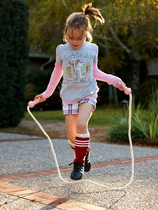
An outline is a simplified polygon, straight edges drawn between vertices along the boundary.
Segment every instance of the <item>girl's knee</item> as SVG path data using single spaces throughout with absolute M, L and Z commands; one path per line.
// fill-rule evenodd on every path
M 81 121 L 79 121 L 78 123 L 77 121 L 76 127 L 77 133 L 86 133 L 87 129 L 87 124 L 85 122 Z

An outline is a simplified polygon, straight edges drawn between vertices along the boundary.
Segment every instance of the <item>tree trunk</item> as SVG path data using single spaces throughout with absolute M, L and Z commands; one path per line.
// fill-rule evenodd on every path
M 136 89 L 137 91 L 138 85 L 139 87 L 139 83 L 140 69 L 140 61 L 133 61 L 133 68 L 131 74 L 131 85 L 132 93 L 134 96 Z

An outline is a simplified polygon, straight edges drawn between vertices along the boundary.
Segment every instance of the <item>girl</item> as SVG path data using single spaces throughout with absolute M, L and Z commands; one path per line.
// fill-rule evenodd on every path
M 64 40 L 68 43 L 59 45 L 56 50 L 56 61 L 55 66 L 48 85 L 46 91 L 41 94 L 36 96 L 34 100 L 40 99 L 38 100 L 42 102 L 52 95 L 53 92 L 61 78 L 63 75 L 62 87 L 60 93 L 62 100 L 63 113 L 65 116 L 66 127 L 70 145 L 75 151 L 75 156 L 73 164 L 73 170 L 70 177 L 75 180 L 81 179 L 84 171 L 87 172 L 91 169 L 90 158 L 90 135 L 88 131 L 88 124 L 90 117 L 96 106 L 97 98 L 97 94 L 99 90 L 97 84 L 96 80 L 104 81 L 113 86 L 123 90 L 124 83 L 118 77 L 108 74 L 106 74 L 98 69 L 97 65 L 98 49 L 96 44 L 91 43 L 92 39 L 92 28 L 90 20 L 89 15 L 93 16 L 102 23 L 104 23 L 104 19 L 100 13 L 99 9 L 92 7 L 91 2 L 83 7 L 83 12 L 77 12 L 73 13 L 67 18 L 65 27 L 64 32 Z M 89 42 L 85 40 L 89 40 Z

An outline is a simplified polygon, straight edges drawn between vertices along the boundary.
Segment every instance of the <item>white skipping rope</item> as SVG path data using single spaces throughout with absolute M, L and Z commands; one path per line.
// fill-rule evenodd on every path
M 32 107 L 39 102 L 38 100 L 33 102 L 28 102 L 30 103 L 27 107 L 27 110 L 30 115 L 39 127 L 48 140 L 51 148 L 52 153 L 54 157 L 55 162 L 58 173 L 59 178 L 63 181 L 70 184 L 78 182 L 89 182 L 99 186 L 107 188 L 113 190 L 119 190 L 125 188 L 131 184 L 134 178 L 134 158 L 132 142 L 131 135 L 131 118 L 132 110 L 131 112 L 132 102 L 132 95 L 130 92 L 129 97 L 129 111 L 128 130 L 128 134 L 130 146 L 131 160 L 131 178 L 129 182 L 125 185 L 121 187 L 109 187 L 109 186 L 98 183 L 91 180 L 81 179 L 83 180 L 73 181 L 68 181 L 63 178 L 62 177 L 60 172 L 59 165 L 57 159 L 56 154 L 53 147 L 53 144 L 49 136 L 45 131 L 41 125 L 33 115 L 30 111 L 29 107 Z M 34 103 L 33 106 L 31 103 Z

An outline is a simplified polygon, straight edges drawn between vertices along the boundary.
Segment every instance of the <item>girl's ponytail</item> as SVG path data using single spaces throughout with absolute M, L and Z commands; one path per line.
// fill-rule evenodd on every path
M 88 15 L 92 15 L 93 16 L 102 23 L 106 22 L 105 21 L 98 8 L 96 8 L 92 7 L 92 3 L 87 3 L 89 4 L 84 5 L 82 9 L 83 9 L 83 13 L 87 16 Z

